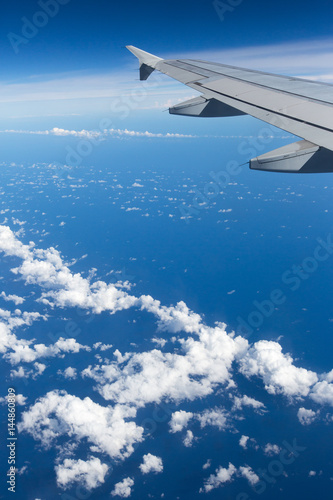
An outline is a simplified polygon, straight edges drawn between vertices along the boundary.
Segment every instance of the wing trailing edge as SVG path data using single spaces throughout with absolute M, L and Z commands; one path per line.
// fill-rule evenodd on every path
M 285 146 L 264 154 L 254 159 L 250 160 L 250 168 L 255 170 L 290 173 L 322 173 L 333 172 L 333 152 L 325 148 L 320 147 L 306 140 L 302 140 Z
M 187 116 L 206 117 L 224 117 L 244 115 L 245 113 L 224 103 L 213 98 L 212 99 L 208 99 L 202 96 L 200 96 L 193 99 L 184 102 L 169 108 L 169 113 L 171 114 Z

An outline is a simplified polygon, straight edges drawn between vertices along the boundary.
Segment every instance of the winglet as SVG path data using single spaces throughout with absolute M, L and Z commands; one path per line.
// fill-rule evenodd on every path
M 130 45 L 125 47 L 131 52 L 139 59 L 140 65 L 140 80 L 146 80 L 154 70 L 158 62 L 163 61 L 164 60 L 160 58 L 133 46 Z

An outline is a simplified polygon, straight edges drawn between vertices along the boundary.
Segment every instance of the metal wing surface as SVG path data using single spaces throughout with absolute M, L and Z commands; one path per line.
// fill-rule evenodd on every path
M 297 78 L 277 75 L 199 60 L 181 59 L 165 60 L 132 46 L 126 46 L 140 61 L 140 80 L 146 80 L 155 69 L 200 92 L 201 96 L 168 109 L 171 114 L 204 117 L 223 117 L 247 114 L 298 136 L 304 140 L 283 147 L 250 160 L 250 168 L 271 171 L 312 173 L 333 171 L 333 85 Z

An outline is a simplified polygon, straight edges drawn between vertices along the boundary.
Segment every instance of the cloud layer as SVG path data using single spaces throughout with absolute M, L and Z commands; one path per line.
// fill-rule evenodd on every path
M 26 284 L 40 287 L 41 293 L 36 300 L 50 308 L 64 308 L 77 307 L 96 313 L 107 312 L 111 314 L 131 308 L 148 312 L 155 319 L 159 336 L 166 334 L 171 349 L 165 350 L 165 342 L 159 342 L 158 347 L 140 352 L 121 352 L 115 349 L 111 359 L 98 356 L 97 361 L 83 369 L 81 373 L 69 366 L 62 373 L 65 378 L 81 377 L 92 382 L 106 403 L 100 405 L 88 397 L 82 399 L 65 391 L 53 390 L 38 399 L 22 415 L 18 431 L 30 434 L 45 447 L 57 446 L 65 436 L 72 443 L 85 442 L 91 454 L 105 456 L 117 461 L 125 460 L 145 438 L 144 427 L 137 423 L 138 410 L 150 404 L 154 405 L 169 401 L 179 405 L 214 394 L 222 388 L 229 401 L 228 409 L 221 406 L 194 412 L 177 409 L 170 417 L 170 433 L 187 432 L 181 438 L 186 447 L 194 446 L 196 439 L 189 426 L 215 427 L 221 430 L 234 432 L 238 418 L 244 418 L 244 409 L 263 415 L 268 410 L 263 403 L 245 394 L 240 393 L 234 380 L 235 374 L 259 381 L 270 396 L 282 396 L 292 403 L 306 402 L 319 405 L 333 405 L 333 371 L 321 374 L 298 366 L 290 354 L 284 353 L 279 342 L 262 340 L 252 345 L 244 338 L 228 332 L 225 324 L 217 323 L 212 327 L 205 324 L 201 316 L 190 310 L 183 301 L 173 306 L 165 306 L 151 296 L 131 294 L 131 286 L 128 282 L 107 283 L 100 280 L 94 281 L 94 272 L 86 278 L 79 273 L 73 273 L 59 252 L 55 248 L 39 249 L 33 243 L 23 244 L 17 235 L 7 226 L 0 226 L 0 251 L 16 260 L 11 273 Z M 60 356 L 98 348 L 102 345 L 94 340 L 92 347 L 82 345 L 72 338 L 61 338 L 51 345 L 36 344 L 34 340 L 18 339 L 13 331 L 19 327 L 28 327 L 43 317 L 37 313 L 0 311 L 1 354 L 12 364 L 33 363 L 35 370 L 41 374 L 46 367 L 36 359 Z M 94 488 L 103 482 L 107 469 L 101 458 L 88 456 L 86 461 L 67 458 L 56 466 L 57 483 L 65 488 L 79 480 L 88 488 Z M 247 463 L 237 468 L 230 463 L 227 468 L 221 467 L 205 481 L 202 491 L 206 492 L 241 476 L 254 485 L 258 478 Z M 163 471 L 162 459 L 149 453 L 143 456 L 140 468 L 142 473 Z M 127 478 L 114 486 L 111 495 L 125 498 L 131 494 L 133 478 Z M 302 425 L 310 425 L 320 413 L 301 407 L 298 411 L 298 419 Z M 279 452 L 279 447 L 268 443 L 263 452 L 269 457 Z M 238 442 L 245 449 L 255 440 L 243 435 Z M 28 372 L 20 365 L 15 376 L 23 376 Z

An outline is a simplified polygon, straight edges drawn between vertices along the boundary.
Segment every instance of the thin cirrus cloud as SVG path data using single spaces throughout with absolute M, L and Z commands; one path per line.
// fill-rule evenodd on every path
M 154 74 L 148 82 L 137 82 L 133 76 L 133 71 L 137 66 L 137 61 L 129 59 L 124 52 L 124 66 L 120 68 L 110 68 L 103 74 L 88 74 L 81 72 L 63 74 L 31 76 L 24 81 L 16 83 L 0 82 L 0 103 L 25 103 L 63 101 L 57 105 L 56 112 L 67 114 L 78 110 L 72 110 L 70 103 L 82 99 L 91 100 L 102 99 L 109 102 L 116 101 L 126 103 L 133 109 L 143 110 L 159 108 L 166 108 L 183 100 L 193 97 L 187 88 L 159 73 Z M 333 38 L 303 41 L 261 46 L 242 47 L 234 49 L 215 49 L 198 52 L 182 52 L 181 47 L 177 53 L 157 54 L 167 58 L 179 58 L 202 59 L 253 69 L 331 82 L 333 78 L 329 63 L 333 58 Z M 32 115 L 50 113 L 42 107 L 38 108 L 38 114 L 34 107 L 30 106 Z M 150 52 L 154 52 L 154 47 L 143 47 Z M 80 106 L 85 110 L 85 103 Z M 26 108 L 23 114 L 27 114 Z M 108 64 L 106 60 L 106 69 Z
M 197 59 L 205 59 L 209 60 L 246 68 L 283 74 L 285 73 L 292 76 L 315 79 L 329 82 L 333 80 L 333 73 L 330 71 L 331 67 L 329 62 L 333 56 L 333 38 L 328 38 L 324 39 L 316 39 L 305 41 L 276 44 L 260 46 L 253 46 L 218 50 L 202 51 L 190 54 L 190 58 Z M 178 54 L 178 57 L 184 57 Z

